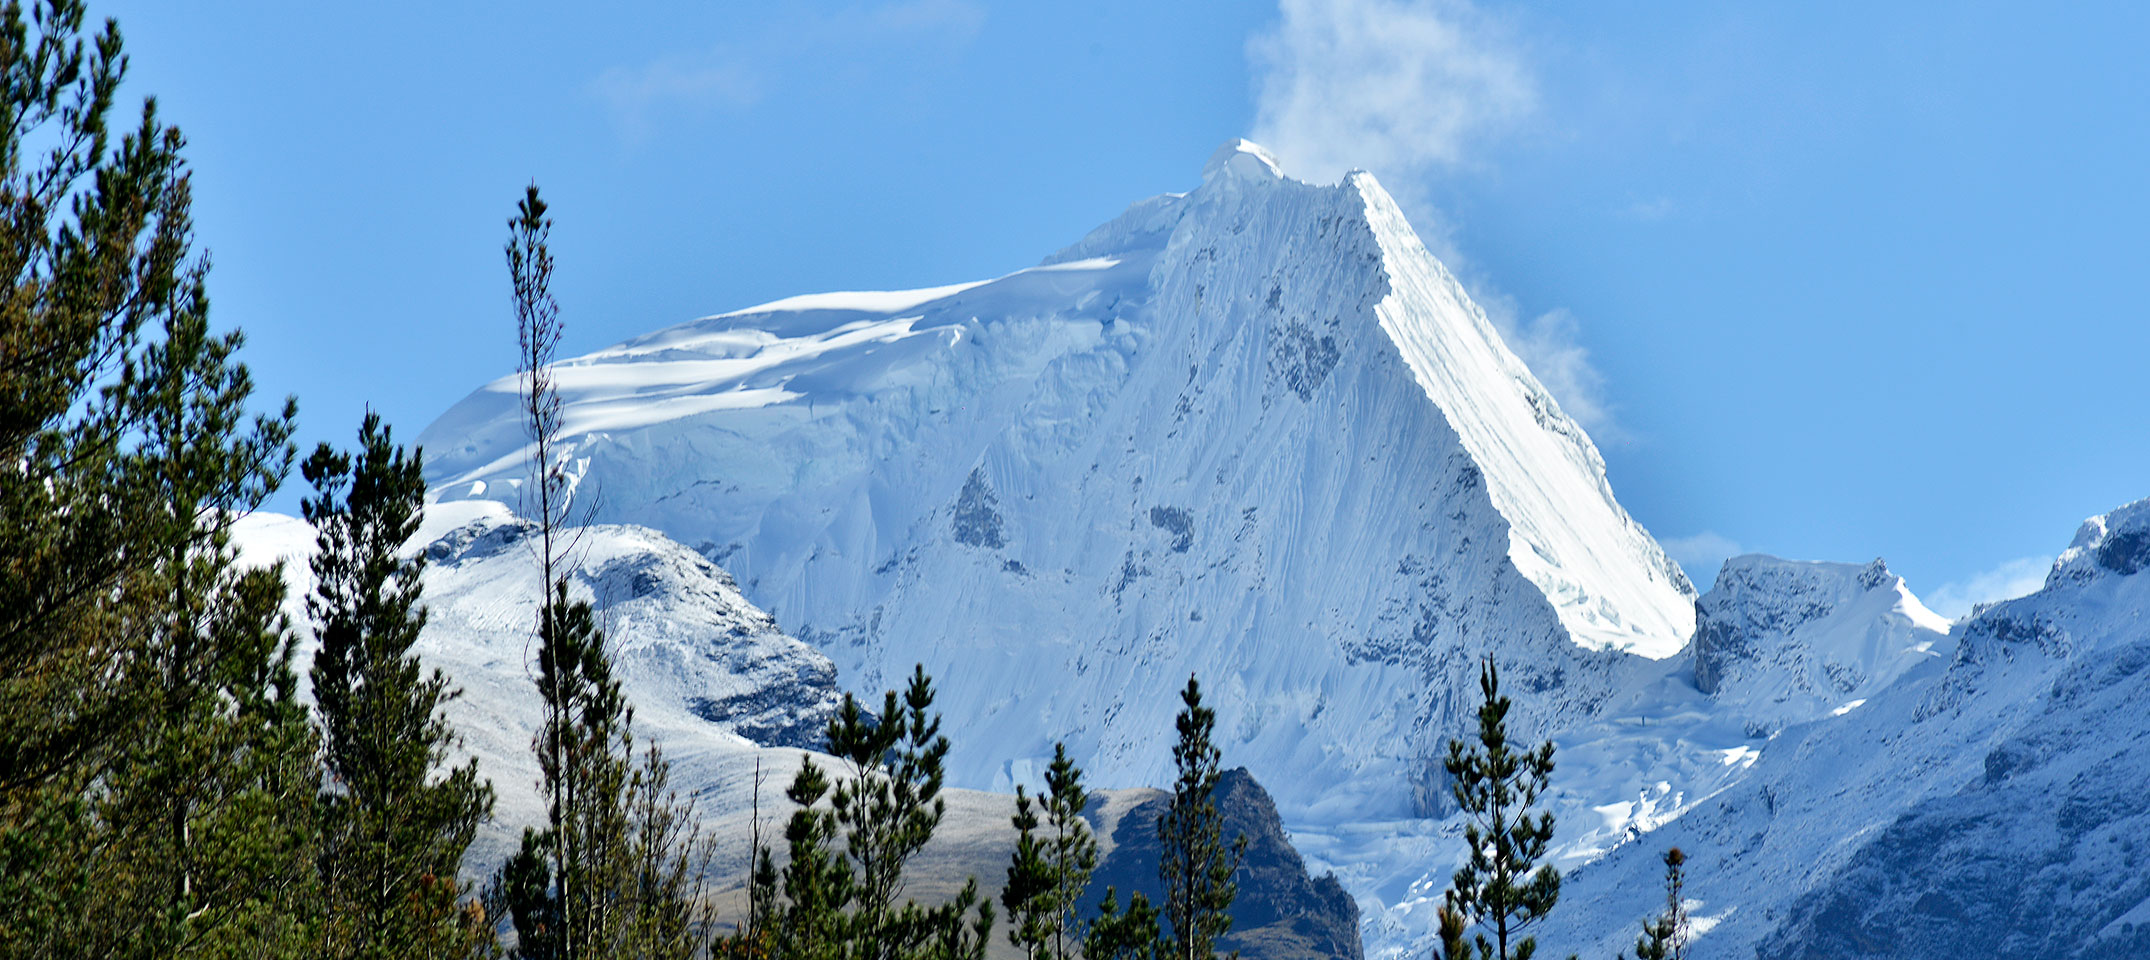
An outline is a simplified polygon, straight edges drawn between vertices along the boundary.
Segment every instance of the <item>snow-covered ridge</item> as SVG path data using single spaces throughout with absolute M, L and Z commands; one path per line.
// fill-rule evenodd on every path
M 660 742 L 678 766 L 676 783 L 688 793 L 732 785 L 714 771 L 751 763 L 758 746 L 816 746 L 840 698 L 829 658 L 780 631 L 774 620 L 743 598 L 730 576 L 704 558 L 647 528 L 605 524 L 576 530 L 570 589 L 593 602 L 644 741 Z M 485 833 L 469 867 L 483 871 L 505 854 L 520 826 L 543 821 L 530 738 L 541 722 L 531 663 L 536 601 L 542 591 L 529 538 L 532 528 L 496 502 L 434 504 L 406 549 L 425 552 L 424 601 L 429 618 L 415 651 L 429 668 L 441 668 L 463 694 L 446 706 L 448 718 L 499 794 L 494 827 Z M 296 657 L 302 676 L 313 653 L 303 602 L 312 585 L 307 564 L 314 548 L 312 528 L 299 518 L 259 512 L 240 521 L 233 534 L 243 564 L 258 566 L 281 561 L 290 591 L 287 609 L 303 640 Z
M 1923 660 L 1950 655 L 1949 622 L 1926 608 L 1879 559 L 1865 565 L 1787 561 L 1759 554 L 1728 559 L 1710 592 L 1700 599 L 1693 651 L 1697 687 L 1751 720 L 1774 725 L 1807 721 L 1829 711 L 1849 711 Z
M 2086 522 L 2039 592 L 1987 606 L 1954 627 L 1952 655 L 1924 658 L 1869 696 L 1859 709 L 1787 726 L 1764 741 L 1745 771 L 1639 841 L 1620 846 L 1567 876 L 1561 906 L 1543 934 L 1569 949 L 1603 953 L 1632 943 L 1632 923 L 1652 910 L 1658 852 L 1675 844 L 1689 853 L 1687 889 L 1697 915 L 1714 921 L 1694 946 L 1703 955 L 1765 958 L 1904 958 L 1942 960 L 1965 956 L 2132 957 L 2150 955 L 2150 852 L 2138 840 L 2150 831 L 2150 794 L 2140 788 L 2150 774 L 2150 596 L 2150 501 L 2138 501 Z M 1838 582 L 1856 566 L 1842 565 L 1809 583 Z M 1798 602 L 1756 604 L 1758 611 L 1795 612 Z M 1853 609 L 1881 607 L 1853 595 Z M 1838 614 L 1801 620 L 1823 624 Z

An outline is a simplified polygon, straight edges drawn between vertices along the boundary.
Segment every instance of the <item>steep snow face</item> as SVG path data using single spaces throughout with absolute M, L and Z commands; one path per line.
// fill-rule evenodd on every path
M 2087 521 L 2038 593 L 1984 608 L 1956 629 L 1954 654 L 1915 665 L 1853 712 L 1787 728 L 1763 744 L 1748 773 L 1657 830 L 1570 874 L 1544 937 L 1564 950 L 1604 953 L 1632 943 L 1634 924 L 1657 908 L 1658 853 L 1676 844 L 1689 854 L 1688 894 L 1705 923 L 1695 949 L 1711 956 L 1907 958 L 1937 960 L 1966 956 L 2140 957 L 2150 950 L 2150 793 L 2150 634 L 2150 499 Z
M 1813 719 L 1827 712 L 1848 711 L 1924 659 L 1949 655 L 1948 621 L 1927 609 L 1879 559 L 1865 565 L 1789 561 L 1753 554 L 1726 561 L 1711 591 L 1699 600 L 1693 652 L 1697 687 L 1744 717 L 1776 727 Z
M 824 655 L 779 631 L 773 619 L 746 601 L 724 570 L 646 527 L 598 526 L 579 530 L 570 589 L 594 602 L 644 742 L 659 742 L 678 765 L 674 783 L 689 793 L 721 785 L 714 769 L 750 765 L 757 746 L 817 746 L 839 700 L 833 665 Z M 542 721 L 531 665 L 536 600 L 541 590 L 530 541 L 533 527 L 496 502 L 436 504 L 406 549 L 425 552 L 428 562 L 423 578 L 429 621 L 415 650 L 429 668 L 440 668 L 463 693 L 446 707 L 449 720 L 498 792 L 495 824 L 470 864 L 476 869 L 497 862 L 521 825 L 543 822 L 531 737 Z M 243 564 L 284 562 L 293 623 L 304 633 L 314 531 L 301 519 L 258 513 L 241 521 L 234 534 Z M 313 653 L 310 638 L 296 656 L 302 674 Z
M 956 783 L 1008 789 L 1065 741 L 1102 786 L 1163 782 L 1177 690 L 1198 673 L 1218 710 L 1222 749 L 1269 784 L 1288 821 L 1412 813 L 1441 795 L 1435 760 L 1475 700 L 1476 657 L 1498 650 L 1533 729 L 1550 732 L 1597 715 L 1631 662 L 1675 654 L 1693 629 L 1692 587 L 1613 499 L 1597 452 L 1418 241 L 1389 197 L 1364 173 L 1327 188 L 1285 179 L 1259 148 L 1238 141 L 1218 151 L 1195 192 L 1148 199 L 1038 267 L 977 285 L 797 298 L 684 324 L 559 364 L 571 468 L 603 519 L 650 524 L 735 571 L 748 595 L 835 660 L 846 687 L 879 691 L 921 663 L 943 681 Z M 437 497 L 514 500 L 524 451 L 510 376 L 478 390 L 423 435 Z

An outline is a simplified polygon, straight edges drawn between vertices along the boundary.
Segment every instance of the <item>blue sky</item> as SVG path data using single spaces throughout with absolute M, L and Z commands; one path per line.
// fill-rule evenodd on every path
M 1859 562 L 1881 554 L 1945 613 L 2035 580 L 2081 518 L 2150 494 L 2144 264 L 2150 261 L 2150 5 L 2115 3 L 1576 4 L 1374 0 L 1236 2 L 642 4 L 634 14 L 570 3 L 306 4 L 98 3 L 127 33 L 134 94 L 154 94 L 191 139 L 200 239 L 213 251 L 216 316 L 249 332 L 248 357 L 266 393 L 300 395 L 304 441 L 346 440 L 369 402 L 408 435 L 514 359 L 500 242 L 520 187 L 535 178 L 553 203 L 568 354 L 679 321 L 805 291 L 937 285 L 1025 267 L 1143 196 L 1190 187 L 1218 142 L 1250 133 L 1310 180 L 1363 165 L 1402 198 L 1423 236 L 1504 323 L 1514 344 L 1599 439 L 1621 501 L 1703 579 L 1733 550 Z

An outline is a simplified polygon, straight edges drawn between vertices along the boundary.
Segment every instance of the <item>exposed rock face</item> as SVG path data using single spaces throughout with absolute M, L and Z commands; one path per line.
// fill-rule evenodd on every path
M 1243 767 L 1224 772 L 1216 794 L 1227 842 L 1239 834 L 1247 837 L 1246 855 L 1235 878 L 1238 885 L 1232 928 L 1217 946 L 1224 951 L 1238 951 L 1245 960 L 1299 960 L 1303 958 L 1364 958 L 1358 929 L 1359 909 L 1332 874 L 1312 878 L 1286 835 L 1269 794 Z M 1153 794 L 1120 817 L 1112 830 L 1112 851 L 1095 875 L 1086 904 L 1098 901 L 1108 886 L 1115 887 L 1123 899 L 1138 890 L 1158 903 L 1162 889 L 1157 875 L 1162 851 L 1155 824 L 1169 805 L 1169 795 L 1159 791 L 1144 791 Z

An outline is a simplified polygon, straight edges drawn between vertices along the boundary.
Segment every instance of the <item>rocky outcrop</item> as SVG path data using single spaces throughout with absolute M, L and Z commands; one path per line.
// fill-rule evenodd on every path
M 1247 837 L 1245 855 L 1235 879 L 1239 889 L 1232 910 L 1233 926 L 1218 946 L 1222 951 L 1237 951 L 1244 960 L 1310 960 L 1314 958 L 1364 958 L 1358 930 L 1359 909 L 1332 874 L 1312 878 L 1286 834 L 1268 792 L 1243 767 L 1224 772 L 1216 794 L 1227 842 L 1238 835 Z M 1139 890 L 1156 903 L 1162 896 L 1157 872 L 1162 853 L 1155 826 L 1171 799 L 1161 791 L 1144 791 L 1151 795 L 1120 816 L 1112 827 L 1111 851 L 1094 876 L 1088 903 L 1099 901 L 1108 886 L 1117 888 L 1122 899 Z

